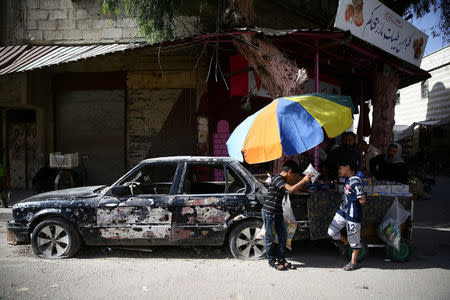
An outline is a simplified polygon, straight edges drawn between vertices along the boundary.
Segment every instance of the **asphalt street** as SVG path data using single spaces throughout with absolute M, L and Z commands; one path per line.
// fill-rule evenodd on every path
M 47 260 L 34 257 L 29 245 L 12 246 L 6 243 L 6 228 L 4 220 L 0 226 L 0 299 L 191 299 L 296 299 L 300 298 L 329 299 L 359 299 L 363 298 L 384 299 L 450 299 L 450 202 L 447 189 L 450 185 L 450 178 L 438 177 L 431 200 L 415 202 L 415 221 L 413 255 L 409 262 L 397 263 L 388 260 L 383 248 L 370 249 L 370 255 L 364 262 L 362 268 L 352 272 L 341 270 L 346 261 L 327 240 L 319 241 L 299 241 L 294 244 L 294 251 L 289 253 L 289 259 L 298 266 L 298 270 L 281 272 L 269 267 L 265 260 L 253 261 L 237 261 L 221 247 L 180 248 L 172 247 L 151 247 L 151 252 L 131 251 L 113 248 L 95 247 L 84 248 L 76 258 L 61 260 Z

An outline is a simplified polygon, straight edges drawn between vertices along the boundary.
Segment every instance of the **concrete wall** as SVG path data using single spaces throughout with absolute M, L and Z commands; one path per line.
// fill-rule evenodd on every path
M 140 33 L 136 20 L 128 17 L 120 18 L 102 14 L 100 1 L 96 0 L 2 0 L 2 27 L 0 39 L 0 44 L 19 44 L 23 43 L 42 44 L 85 44 L 108 43 L 125 43 L 135 41 L 145 41 Z M 177 31 L 177 35 L 190 35 L 196 32 L 197 17 L 181 16 Z
M 11 184 L 13 188 L 30 188 L 32 179 L 37 170 L 44 164 L 49 150 L 49 144 L 53 143 L 53 122 L 51 82 L 50 77 L 48 73 L 38 71 L 34 73 L 22 73 L 9 75 L 0 77 L 0 110 L 2 110 L 2 127 L 4 127 L 2 134 L 2 144 L 6 150 L 2 154 L 10 173 L 11 179 Z M 26 112 L 35 111 L 35 121 L 29 121 L 7 120 L 6 115 L 15 110 L 19 117 Z
M 194 155 L 195 143 L 194 127 L 195 115 L 193 109 L 194 105 L 194 101 L 190 101 L 190 94 L 189 89 L 141 89 L 137 90 L 130 90 L 128 94 L 127 125 L 127 158 L 128 168 L 131 168 L 144 158 L 175 155 Z
M 126 162 L 126 167 L 130 168 L 144 158 L 167 155 L 196 154 L 197 132 L 197 117 L 196 112 L 201 96 L 208 92 L 205 80 L 207 67 L 202 61 L 193 73 L 193 69 L 196 62 L 195 53 L 199 53 L 198 49 L 189 50 L 184 45 L 178 49 L 170 48 L 168 52 L 162 51 L 160 60 L 164 75 L 162 75 L 155 49 L 147 48 L 105 56 L 31 72 L 9 75 L 0 77 L 0 107 L 32 109 L 36 111 L 36 132 L 38 151 L 39 167 L 45 162 L 49 152 L 63 150 L 55 148 L 55 115 L 56 101 L 64 101 L 56 97 L 60 90 L 69 91 L 84 91 L 90 89 L 97 89 L 91 82 L 89 74 L 110 82 L 105 74 L 119 71 L 124 74 L 123 93 L 124 111 L 120 114 L 123 118 L 124 138 L 127 144 L 122 147 L 123 158 Z M 109 83 L 107 89 L 114 89 L 114 84 Z M 62 152 L 73 152 L 69 148 Z M 105 170 L 109 167 L 105 165 L 101 168 Z M 90 150 L 83 148 L 86 153 Z
M 13 74 L 0 77 L 0 105 L 5 106 L 27 105 L 27 74 L 23 73 L 18 74 Z
M 123 19 L 104 15 L 101 11 L 101 1 L 96 0 L 0 0 L 1 10 L 0 21 L 1 27 L 0 44 L 18 44 L 23 43 L 46 44 L 86 44 L 139 41 L 144 40 L 139 33 L 136 21 L 127 17 Z M 305 1 L 279 1 L 261 0 L 255 2 L 254 10 L 255 14 L 254 26 L 279 29 L 294 28 L 326 28 L 334 16 L 337 8 L 337 0 Z M 191 36 L 203 32 L 215 32 L 217 17 L 217 0 L 204 1 L 192 0 L 184 0 L 179 15 L 175 21 L 176 30 L 175 34 L 179 37 Z
M 9 43 L 12 44 L 18 41 L 23 40 L 25 18 L 23 6 L 23 0 L 2 0 L 0 3 L 0 45 Z
M 43 160 L 43 153 L 47 153 L 49 149 L 48 145 L 53 143 L 53 115 L 53 111 L 51 83 L 51 73 L 38 71 L 30 73 L 20 73 L 3 76 L 0 77 L 0 107 L 5 110 L 8 109 L 30 109 L 36 111 L 36 135 L 41 137 L 48 142 L 39 144 L 39 159 Z

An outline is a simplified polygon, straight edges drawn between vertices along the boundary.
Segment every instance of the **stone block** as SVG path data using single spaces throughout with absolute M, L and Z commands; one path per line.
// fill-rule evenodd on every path
M 79 29 L 84 29 L 82 30 L 89 29 L 93 29 L 94 20 L 92 19 L 84 19 L 82 20 L 77 20 L 76 23 L 76 28 Z
M 117 40 L 122 38 L 122 29 L 120 28 L 104 28 L 106 29 L 102 29 L 102 37 L 106 39 L 113 39 Z
M 39 7 L 39 0 L 27 0 L 26 3 L 27 10 L 28 9 L 38 9 Z
M 45 31 L 44 32 L 44 40 L 49 41 L 58 41 L 63 39 L 63 36 L 62 31 L 52 30 L 47 30 Z
M 43 31 L 41 30 L 29 30 L 28 33 L 28 37 L 31 41 L 42 40 L 43 38 Z
M 60 8 L 74 8 L 74 5 L 73 0 L 60 0 Z
M 68 17 L 68 11 L 65 9 L 60 9 L 58 10 L 51 10 L 49 13 L 49 20 L 63 19 L 67 19 Z
M 61 30 L 65 30 L 76 29 L 76 21 L 72 19 L 68 19 L 64 20 L 57 20 L 57 28 Z
M 82 31 L 82 38 L 88 40 L 92 40 L 97 41 L 101 40 L 102 36 L 102 30 L 100 29 L 88 29 Z
M 116 20 L 115 27 L 124 28 L 136 28 L 138 27 L 137 22 L 137 20 L 132 18 L 119 18 Z
M 38 29 L 43 30 L 55 30 L 57 27 L 57 21 L 55 20 L 39 20 L 38 23 Z
M 98 29 L 111 28 L 115 27 L 115 23 L 113 19 L 97 19 L 99 20 L 94 20 L 94 23 L 93 28 Z
M 123 28 L 122 30 L 123 34 L 122 35 L 124 39 L 137 39 L 141 40 L 144 38 L 137 27 L 135 28 Z
M 86 10 L 82 9 L 77 9 L 73 12 L 75 12 L 74 18 L 75 18 L 78 20 L 91 18 L 90 17 L 89 13 Z
M 35 20 L 27 20 L 26 23 L 26 29 L 29 30 L 34 30 L 38 29 L 37 26 L 37 21 Z
M 71 40 L 73 41 L 78 40 L 82 40 L 83 38 L 83 31 L 79 30 L 65 30 L 63 31 L 62 32 L 62 38 L 65 40 Z
M 27 19 L 32 20 L 44 20 L 48 18 L 49 12 L 46 10 L 33 9 L 29 9 L 27 13 Z
M 50 10 L 55 9 L 59 9 L 60 7 L 61 1 L 59 0 L 40 0 L 39 8 L 42 9 L 48 9 Z

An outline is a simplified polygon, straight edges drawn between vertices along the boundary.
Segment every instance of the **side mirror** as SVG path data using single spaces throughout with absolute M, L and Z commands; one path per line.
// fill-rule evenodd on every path
M 130 190 L 129 186 L 120 185 L 112 187 L 110 191 L 112 195 L 119 197 L 130 195 Z

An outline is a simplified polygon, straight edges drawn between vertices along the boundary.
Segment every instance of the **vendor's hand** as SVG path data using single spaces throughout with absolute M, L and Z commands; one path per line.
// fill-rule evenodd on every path
M 306 175 L 305 175 L 303 179 L 301 180 L 305 183 L 310 182 L 311 180 L 312 175 L 311 173 Z

